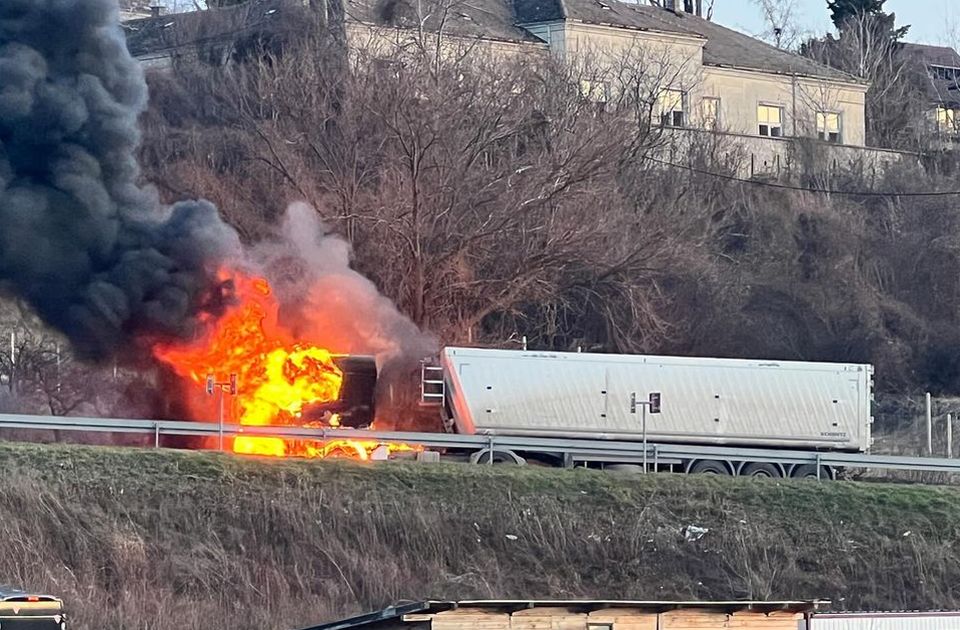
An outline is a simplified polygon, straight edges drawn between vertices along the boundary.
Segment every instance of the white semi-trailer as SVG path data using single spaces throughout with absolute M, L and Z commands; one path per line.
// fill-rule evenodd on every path
M 680 465 L 685 471 L 774 476 L 816 476 L 828 472 L 822 467 L 751 460 L 748 449 L 863 453 L 871 446 L 872 369 L 871 365 L 803 362 L 501 350 L 449 347 L 442 354 L 444 415 L 451 430 L 468 435 L 582 439 L 677 444 L 732 447 L 744 450 L 739 463 L 734 456 L 713 459 L 693 457 L 653 462 L 657 467 Z M 643 406 L 651 394 L 659 394 L 660 413 L 644 413 Z M 537 457 L 538 453 L 500 453 L 501 459 Z M 636 463 L 607 457 L 601 464 Z

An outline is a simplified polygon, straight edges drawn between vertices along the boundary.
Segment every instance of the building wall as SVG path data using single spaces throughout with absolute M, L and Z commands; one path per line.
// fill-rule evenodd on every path
M 684 162 L 691 151 L 717 150 L 737 156 L 737 175 L 744 178 L 779 178 L 801 173 L 813 166 L 821 176 L 844 171 L 858 172 L 868 181 L 879 186 L 887 169 L 892 165 L 900 163 L 917 162 L 917 155 L 898 151 L 846 145 L 838 145 L 812 140 L 807 143 L 802 143 L 790 138 L 770 138 L 754 135 L 727 133 L 711 133 L 698 129 L 669 129 L 667 135 L 667 141 L 662 150 L 664 159 L 677 163 Z
M 799 137 L 817 137 L 816 112 L 840 113 L 842 144 L 856 146 L 865 146 L 865 97 L 867 86 L 854 83 L 702 65 L 704 38 L 649 31 L 641 31 L 569 21 L 556 21 L 524 26 L 527 30 L 547 43 L 553 53 L 575 62 L 614 65 L 625 62 L 649 62 L 649 76 L 661 76 L 666 86 L 687 92 L 686 117 L 690 126 L 702 125 L 702 97 L 707 96 L 721 99 L 721 130 L 744 135 L 758 136 L 758 104 L 779 105 L 784 113 L 784 135 Z
M 816 111 L 837 112 L 841 114 L 842 143 L 854 146 L 865 146 L 865 102 L 866 86 L 801 77 L 793 77 L 726 68 L 705 66 L 701 95 L 721 98 L 720 128 L 727 132 L 754 136 L 758 135 L 757 109 L 760 104 L 781 106 L 784 116 L 784 135 L 797 137 L 816 137 Z
M 559 21 L 525 26 L 527 30 L 547 43 L 551 52 L 580 68 L 597 75 L 607 75 L 607 83 L 614 89 L 617 82 L 632 74 L 635 79 L 639 73 L 647 79 L 657 81 L 661 86 L 686 91 L 694 89 L 701 79 L 703 38 L 588 24 L 571 21 Z M 629 72 L 621 72 L 629 65 Z
M 442 52 L 449 55 L 461 55 L 466 52 L 479 58 L 489 55 L 503 59 L 513 56 L 532 55 L 546 55 L 550 49 L 547 45 L 536 42 L 518 42 L 460 37 L 448 34 L 441 38 L 435 33 L 423 33 L 422 42 L 417 41 L 420 36 L 415 30 L 381 26 L 358 22 L 350 22 L 345 25 L 348 47 L 353 54 L 362 51 L 368 55 L 388 57 L 406 50 L 414 49 L 421 44 L 432 50 L 439 44 Z

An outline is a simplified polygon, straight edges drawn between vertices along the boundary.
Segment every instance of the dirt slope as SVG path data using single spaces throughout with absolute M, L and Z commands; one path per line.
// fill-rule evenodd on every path
M 105 448 L 4 445 L 0 447 L 0 580 L 61 595 L 67 600 L 76 628 L 294 628 L 403 599 L 435 597 L 774 598 L 830 598 L 841 608 L 915 608 L 960 606 L 960 489 L 847 483 L 786 483 L 658 476 L 630 479 L 603 473 L 454 466 L 379 465 L 253 460 L 198 453 Z

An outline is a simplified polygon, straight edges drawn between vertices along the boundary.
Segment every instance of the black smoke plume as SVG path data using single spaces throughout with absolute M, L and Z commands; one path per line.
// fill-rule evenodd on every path
M 129 347 L 132 340 L 145 336 L 184 336 L 193 329 L 201 312 L 217 309 L 217 287 L 212 264 L 239 248 L 235 233 L 221 221 L 214 206 L 206 202 L 185 202 L 162 208 L 153 190 L 141 184 L 136 155 L 139 139 L 137 120 L 147 103 L 147 89 L 141 68 L 128 52 L 119 24 L 116 0 L 0 0 L 0 286 L 26 299 L 44 320 L 67 334 L 80 354 L 98 359 Z

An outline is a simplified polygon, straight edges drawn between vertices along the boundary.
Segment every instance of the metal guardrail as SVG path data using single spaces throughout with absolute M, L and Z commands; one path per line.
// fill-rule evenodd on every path
M 640 461 L 644 455 L 642 443 L 623 440 L 602 440 L 454 434 L 377 431 L 337 428 L 259 426 L 179 421 L 21 415 L 17 414 L 0 414 L 0 428 L 60 431 L 139 434 L 153 435 L 158 445 L 160 436 L 219 436 L 222 429 L 223 436 L 255 436 L 326 441 L 335 439 L 372 441 L 384 444 L 416 444 L 431 449 L 449 449 L 474 452 L 489 449 L 499 449 L 550 454 L 576 462 L 595 461 Z M 813 464 L 835 467 L 960 473 L 960 459 L 897 456 L 889 455 L 806 451 L 735 447 L 649 443 L 647 450 L 649 459 L 660 461 L 702 459 L 736 460 L 750 462 L 792 464 Z

